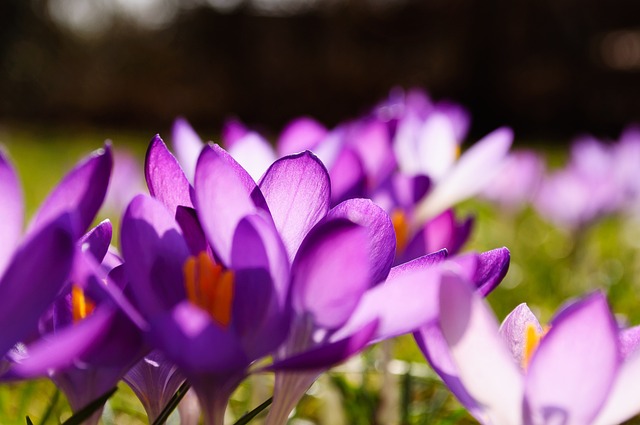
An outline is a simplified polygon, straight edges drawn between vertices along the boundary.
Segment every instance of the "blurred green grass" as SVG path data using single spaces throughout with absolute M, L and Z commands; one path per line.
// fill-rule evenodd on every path
M 473 200 L 463 203 L 458 209 L 460 215 L 471 214 L 476 215 L 476 225 L 471 239 L 464 249 L 481 251 L 506 246 L 511 250 L 511 267 L 506 279 L 488 298 L 500 321 L 520 303 L 526 302 L 544 323 L 568 300 L 594 290 L 606 291 L 613 310 L 622 323 L 640 324 L 640 311 L 637 307 L 640 296 L 640 286 L 636 282 L 640 269 L 640 220 L 629 217 L 609 217 L 579 231 L 569 233 L 546 222 L 530 209 L 514 213 L 499 210 L 485 202 Z M 394 389 L 392 396 L 392 422 L 406 424 L 465 424 L 474 422 L 433 373 L 425 367 L 425 361 L 410 336 L 404 336 L 393 344 L 392 357 L 401 361 L 405 370 L 390 375 L 384 371 L 380 361 L 380 348 L 374 348 L 361 355 L 358 368 L 340 367 L 324 377 L 313 388 L 296 410 L 297 423 L 340 424 L 362 424 L 385 423 L 380 417 L 382 406 L 390 401 L 381 399 L 383 391 L 391 382 Z M 148 141 L 154 134 L 91 130 L 72 132 L 5 128 L 0 131 L 0 144 L 4 145 L 17 168 L 22 181 L 28 214 L 32 214 L 38 204 L 59 180 L 80 158 L 103 145 L 105 139 L 110 138 L 115 149 L 124 149 L 135 154 L 140 160 L 141 166 Z M 69 417 L 71 411 L 62 395 L 50 407 L 50 402 L 55 393 L 55 387 L 45 379 L 35 382 L 3 384 L 0 388 L 0 424 L 25 424 L 25 415 L 30 415 L 36 425 L 47 409 L 52 408 L 47 423 L 56 424 Z M 120 385 L 120 389 L 110 401 L 104 424 L 146 424 L 142 407 L 125 385 Z M 236 392 L 230 405 L 231 416 L 236 417 L 263 401 L 260 395 L 269 394 L 270 378 L 251 378 Z M 559 163 L 563 152 L 550 152 L 552 162 Z M 116 229 L 121 215 L 109 213 Z

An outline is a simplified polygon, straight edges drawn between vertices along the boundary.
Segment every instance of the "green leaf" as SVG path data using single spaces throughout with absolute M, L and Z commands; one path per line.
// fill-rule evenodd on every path
M 234 425 L 244 425 L 246 424 L 259 414 L 272 403 L 274 397 L 270 397 L 270 398 L 266 400 L 261 404 L 255 408 L 251 411 L 242 416 L 239 420 L 234 423 Z
M 178 389 L 174 395 L 153 423 L 152 425 L 163 425 L 172 413 L 177 407 L 180 402 L 190 388 L 190 385 L 186 380 Z
M 26 417 L 26 425 L 34 425 L 32 421 L 28 415 Z
M 109 398 L 117 391 L 117 387 L 115 387 L 90 403 L 85 407 L 76 413 L 61 425 L 81 425 L 85 420 L 89 418 L 104 405 Z

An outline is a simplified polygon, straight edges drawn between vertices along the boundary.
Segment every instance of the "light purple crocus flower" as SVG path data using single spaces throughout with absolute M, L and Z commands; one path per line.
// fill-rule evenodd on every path
M 638 345 L 637 329 L 620 331 L 602 293 L 596 292 L 563 308 L 550 323 L 548 328 L 543 327 L 523 303 L 508 316 L 500 327 L 487 304 L 472 289 L 466 280 L 455 274 L 446 274 L 442 280 L 439 297 L 440 313 L 438 324 L 425 327 L 417 334 L 419 344 L 432 365 L 459 400 L 482 424 L 536 424 L 540 423 L 585 424 L 616 424 L 640 411 L 638 400 L 638 374 L 640 358 L 636 349 Z
M 543 158 L 535 152 L 530 150 L 512 151 L 506 158 L 500 169 L 496 174 L 494 178 L 481 193 L 482 197 L 495 203 L 503 209 L 511 211 L 518 211 L 534 200 L 541 182 L 545 168 Z

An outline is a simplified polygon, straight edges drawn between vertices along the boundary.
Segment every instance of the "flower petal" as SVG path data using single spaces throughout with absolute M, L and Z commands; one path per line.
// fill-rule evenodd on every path
M 527 330 L 529 326 L 533 326 L 538 335 L 542 335 L 543 329 L 538 320 L 525 303 L 522 303 L 515 308 L 504 320 L 500 327 L 499 331 L 510 350 L 517 364 L 524 365 L 524 355 L 526 343 L 525 339 L 527 334 Z
M 288 293 L 289 263 L 285 249 L 273 224 L 258 215 L 244 217 L 237 226 L 233 242 L 231 266 L 234 272 L 233 326 L 239 337 L 247 355 L 253 359 L 261 357 L 276 349 L 286 336 L 289 328 L 289 311 L 286 299 Z
M 458 371 L 460 380 L 468 393 L 475 401 L 477 405 L 482 406 L 488 422 L 514 424 L 521 423 L 522 414 L 523 378 L 509 351 L 498 332 L 498 323 L 483 299 L 475 292 L 470 284 L 453 274 L 445 274 L 442 280 L 439 297 L 440 309 L 440 327 L 451 356 Z
M 437 296 L 439 288 L 441 270 L 424 260 L 420 266 L 407 267 L 404 271 L 395 273 L 384 283 L 368 290 L 364 295 L 346 324 L 339 331 L 335 337 L 347 335 L 370 321 L 378 319 L 379 324 L 373 338 L 377 341 L 393 337 L 410 332 L 435 320 L 438 316 Z
M 614 384 L 609 392 L 608 398 L 595 419 L 592 423 L 594 425 L 612 425 L 621 423 L 638 414 L 640 410 L 640 351 L 636 351 L 626 359 L 619 369 Z
M 172 145 L 177 157 L 178 162 L 181 166 L 184 173 L 189 182 L 193 183 L 197 161 L 200 153 L 204 146 L 203 142 L 185 118 L 177 118 L 174 123 L 172 129 Z
M 69 326 L 51 336 L 46 336 L 28 347 L 27 351 L 28 355 L 19 362 L 13 365 L 5 378 L 12 379 L 31 379 L 46 376 L 52 371 L 60 370 L 70 367 L 99 341 L 109 332 L 114 312 L 108 309 L 99 309 L 90 316 L 73 326 Z
M 275 362 L 266 369 L 273 371 L 283 370 L 298 371 L 308 369 L 316 370 L 329 368 L 345 360 L 363 350 L 370 342 L 375 332 L 378 323 L 375 320 L 367 324 L 357 331 L 343 338 L 326 343 L 320 345 L 303 352 Z
M 550 330 L 541 341 L 531 360 L 529 365 L 525 391 L 526 401 L 525 409 L 533 421 L 542 420 L 547 423 L 562 419 L 566 425 L 591 423 L 605 401 L 617 373 L 621 358 L 618 348 L 618 332 L 616 324 L 603 294 L 597 293 L 567 307 L 552 321 Z
M 303 239 L 312 227 L 327 214 L 330 204 L 330 185 L 329 176 L 324 166 L 315 155 L 307 151 L 302 153 L 283 158 L 275 162 L 264 175 L 259 185 L 268 205 L 277 228 L 287 249 L 290 261 L 292 261 Z
M 334 328 L 342 325 L 349 317 L 363 294 L 370 285 L 369 259 L 367 229 L 346 220 L 336 219 L 316 226 L 302 243 L 292 267 L 292 307 L 302 315 L 309 313 L 313 316 L 316 324 L 321 327 Z
M 162 204 L 155 199 L 144 195 L 138 195 L 130 204 L 123 217 L 121 229 L 121 241 L 122 251 L 125 262 L 125 269 L 131 283 L 131 288 L 141 311 L 145 316 L 150 317 L 169 309 L 186 296 L 183 281 L 183 265 L 190 254 L 180 228 L 173 218 L 173 214 Z
M 500 128 L 486 136 L 465 152 L 451 169 L 438 183 L 430 194 L 421 202 L 416 211 L 417 221 L 423 222 L 459 202 L 478 193 L 494 177 L 494 173 L 499 169 L 499 165 L 504 159 L 511 145 L 513 137 L 512 131 L 507 128 Z
M 29 227 L 30 232 L 62 214 L 66 212 L 72 213 L 75 221 L 74 234 L 76 238 L 80 237 L 92 222 L 101 206 L 106 194 L 113 162 L 111 148 L 107 143 L 104 148 L 97 151 L 80 163 L 70 172 L 61 181 L 48 196 L 35 215 Z
M 78 245 L 81 247 L 82 251 L 89 251 L 95 260 L 100 263 L 105 256 L 109 248 L 112 237 L 112 224 L 108 219 L 103 221 L 89 231 L 78 241 Z
M 2 235 L 2 242 L 0 245 L 0 276 L 2 275 L 19 241 L 22 231 L 24 211 L 24 205 L 22 193 L 19 182 L 18 176 L 3 152 L 0 149 L 0 192 L 2 195 L 2 202 L 0 202 L 0 235 Z
M 345 219 L 358 224 L 366 228 L 369 239 L 371 280 L 374 285 L 385 280 L 395 257 L 396 241 L 395 233 L 392 222 L 387 213 L 371 201 L 367 199 L 351 199 L 341 203 L 328 212 L 326 219 L 327 221 L 335 219 Z
M 0 323 L 3 329 L 0 333 L 0 354 L 4 355 L 13 345 L 36 328 L 39 317 L 53 301 L 65 284 L 71 269 L 75 248 L 72 233 L 72 223 L 69 215 L 65 214 L 43 226 L 37 231 L 31 233 L 29 237 L 14 254 L 0 282 Z
M 170 360 L 177 364 L 187 376 L 209 373 L 222 373 L 227 374 L 247 366 L 249 361 L 244 354 L 233 332 L 227 331 L 213 322 L 206 312 L 187 301 L 183 301 L 175 306 L 171 312 L 157 317 L 151 325 L 150 339 L 154 346 L 162 350 Z
M 237 225 L 243 217 L 260 211 L 267 212 L 268 208 L 262 194 L 251 177 L 230 155 L 217 145 L 209 145 L 203 149 L 198 162 L 195 179 L 195 197 L 199 219 L 209 242 L 216 253 L 225 265 L 230 264 L 232 244 L 232 239 Z
M 255 132 L 250 132 L 231 146 L 228 151 L 231 156 L 250 174 L 254 181 L 258 181 L 273 162 L 277 159 L 274 150 L 267 140 Z
M 290 122 L 281 133 L 277 144 L 279 156 L 284 156 L 301 152 L 305 150 L 313 150 L 317 145 L 327 134 L 327 129 L 313 119 L 308 117 L 300 117 Z
M 168 149 L 162 139 L 157 134 L 151 141 L 145 159 L 145 175 L 150 194 L 164 204 L 169 210 L 174 212 L 178 206 L 192 207 L 189 182 L 178 162 Z
M 474 416 L 478 419 L 482 418 L 482 409 L 469 394 L 460 380 L 458 376 L 458 372 L 440 328 L 435 322 L 422 327 L 413 334 L 419 347 L 429 364 L 440 377 L 448 388 L 466 409 Z

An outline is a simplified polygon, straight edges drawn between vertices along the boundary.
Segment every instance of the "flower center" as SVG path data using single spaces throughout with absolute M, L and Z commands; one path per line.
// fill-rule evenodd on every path
M 211 257 L 205 252 L 202 252 L 196 256 L 190 256 L 186 261 L 183 268 L 187 298 L 190 302 L 208 313 L 212 319 L 222 326 L 227 328 L 231 319 L 231 311 L 234 292 L 234 279 L 233 272 L 228 270 L 224 270 L 222 266 L 215 263 Z
M 406 247 L 408 243 L 409 235 L 409 224 L 406 216 L 402 210 L 397 209 L 392 212 L 391 216 L 391 220 L 395 231 L 396 239 L 397 251 L 403 251 Z
M 75 323 L 85 318 L 94 311 L 95 305 L 92 301 L 85 296 L 84 291 L 80 287 L 76 285 L 72 285 L 71 303 L 72 305 L 72 314 L 73 322 Z
M 542 332 L 539 332 L 533 324 L 529 323 L 526 328 L 525 333 L 525 343 L 523 348 L 522 365 L 523 369 L 527 369 L 531 359 L 534 353 L 538 347 L 543 337 L 545 336 L 549 329 L 547 326 L 543 328 Z

